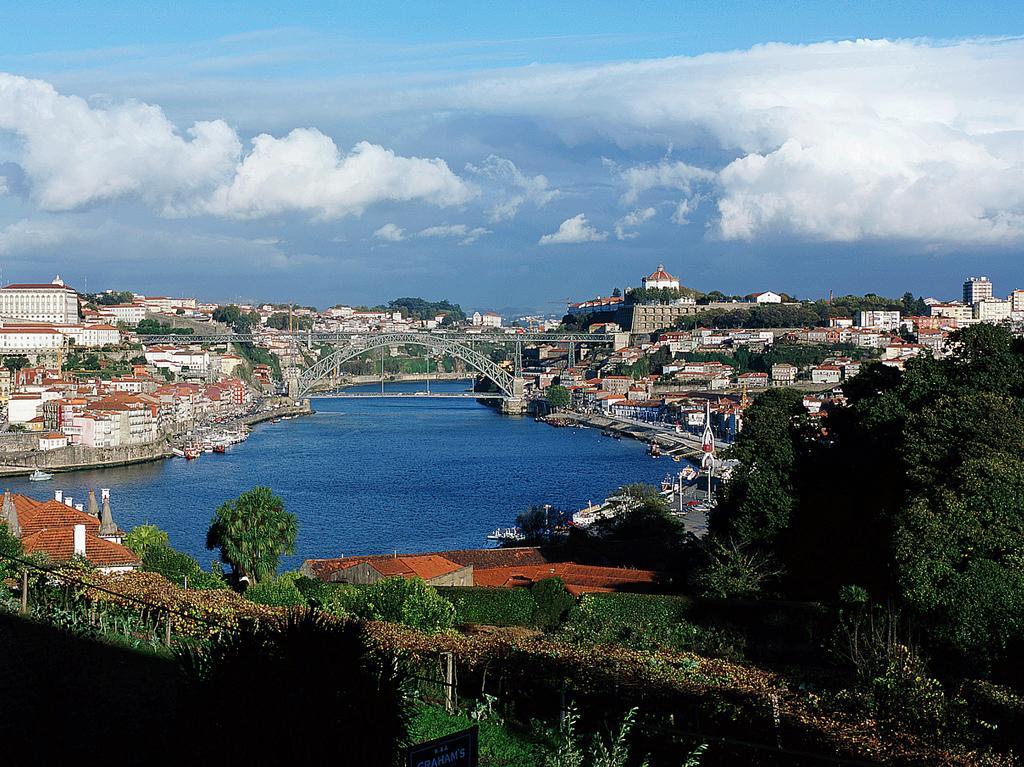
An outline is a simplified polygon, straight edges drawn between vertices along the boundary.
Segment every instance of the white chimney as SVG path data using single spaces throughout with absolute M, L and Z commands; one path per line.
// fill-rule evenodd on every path
M 63 490 L 58 489 L 54 491 L 54 498 L 58 503 L 63 502 Z
M 86 555 L 86 529 L 84 524 L 75 524 L 73 531 L 74 541 L 73 545 L 74 549 L 74 554 L 78 556 L 85 557 Z
M 73 505 L 76 510 L 81 512 L 84 511 L 84 507 L 82 503 L 77 503 Z
M 101 502 L 109 499 L 110 495 L 110 488 L 102 488 L 101 491 Z
M 65 496 L 64 499 L 64 504 L 69 507 L 73 507 L 73 498 L 70 496 Z

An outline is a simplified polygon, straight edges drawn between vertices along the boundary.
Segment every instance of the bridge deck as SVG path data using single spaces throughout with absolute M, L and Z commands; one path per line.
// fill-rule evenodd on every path
M 332 392 L 328 391 L 323 393 L 313 392 L 309 394 L 310 398 L 358 399 L 373 398 L 403 398 L 410 399 L 433 398 L 495 399 L 501 399 L 507 396 L 501 393 L 487 392 L 427 392 L 423 391 L 413 392 Z

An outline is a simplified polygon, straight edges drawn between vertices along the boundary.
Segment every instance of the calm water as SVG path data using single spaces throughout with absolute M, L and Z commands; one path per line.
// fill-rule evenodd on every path
M 487 546 L 486 535 L 496 527 L 513 525 L 516 514 L 532 504 L 549 503 L 568 510 L 580 509 L 590 500 L 598 501 L 623 483 L 642 481 L 657 483 L 673 465 L 667 459 L 651 460 L 640 442 L 606 438 L 594 429 L 556 429 L 528 418 L 507 417 L 473 400 L 323 400 L 314 401 L 315 416 L 257 426 L 247 442 L 229 448 L 227 454 L 204 454 L 198 461 L 175 459 L 137 466 L 61 474 L 45 484 L 10 477 L 5 484 L 14 491 L 41 498 L 59 488 L 84 503 L 89 488 L 110 487 L 114 517 L 125 530 L 148 521 L 168 531 L 172 544 L 207 565 L 215 553 L 205 550 L 205 532 L 217 505 L 258 484 L 270 485 L 299 520 L 298 551 L 283 564 L 293 568 L 305 558 L 398 551 L 409 552 Z M 465 390 L 466 382 L 452 382 L 436 387 L 451 391 Z M 393 384 L 388 390 L 418 390 L 423 384 Z

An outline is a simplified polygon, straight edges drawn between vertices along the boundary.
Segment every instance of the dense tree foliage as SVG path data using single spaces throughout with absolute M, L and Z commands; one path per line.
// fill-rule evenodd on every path
M 389 302 L 386 308 L 392 311 L 400 311 L 404 317 L 420 320 L 431 319 L 438 315 L 444 315 L 446 323 L 464 320 L 466 316 L 459 304 L 454 304 L 447 300 L 431 301 L 415 297 L 405 297 L 395 299 Z
M 7 355 L 3 357 L 3 366 L 9 370 L 14 372 L 30 365 L 27 357 L 23 355 Z
M 297 517 L 285 510 L 282 500 L 266 487 L 257 487 L 244 493 L 234 500 L 225 502 L 217 510 L 207 533 L 207 549 L 219 549 L 221 560 L 231 566 L 236 577 L 246 577 L 253 583 L 275 575 L 280 555 L 293 553 L 297 530 Z
M 140 321 L 133 331 L 140 335 L 161 335 L 168 334 L 191 335 L 195 332 L 192 328 L 178 327 L 173 327 L 168 323 L 164 323 L 157 320 L 147 318 Z
M 311 316 L 290 314 L 286 311 L 282 312 L 274 312 L 268 319 L 267 326 L 274 329 L 283 330 L 310 330 L 313 326 L 313 320 Z
M 565 386 L 557 385 L 549 386 L 545 393 L 545 399 L 548 405 L 554 409 L 563 409 L 568 407 L 571 403 L 571 395 L 569 391 Z
M 155 525 L 149 524 L 135 526 L 124 538 L 123 543 L 139 557 L 144 558 L 149 548 L 156 546 L 169 546 L 169 537 L 167 533 Z
M 746 414 L 745 427 L 733 453 L 743 461 L 713 517 L 710 525 L 718 541 L 730 539 L 777 558 L 786 571 L 783 590 L 796 597 L 833 598 L 844 584 L 860 584 L 877 601 L 895 600 L 923 627 L 933 652 L 949 661 L 980 671 L 1007 666 L 1024 645 L 1024 344 L 1001 326 L 980 325 L 960 330 L 952 339 L 954 351 L 947 359 L 919 358 L 908 362 L 905 372 L 873 363 L 843 387 L 849 404 L 829 411 L 822 428 L 811 428 L 795 394 L 775 390 L 760 396 Z
M 830 301 L 819 301 L 794 304 L 755 304 L 739 305 L 734 309 L 708 309 L 697 314 L 678 318 L 676 326 L 688 330 L 697 327 L 736 328 L 789 328 L 827 325 L 829 318 L 852 318 L 860 310 L 895 310 L 911 316 L 927 315 L 929 311 L 923 300 L 907 293 L 900 299 L 892 299 L 870 294 L 862 296 L 843 296 L 834 298 Z M 724 300 L 729 297 L 722 296 L 719 300 Z
M 844 344 L 830 346 L 815 344 L 801 344 L 778 342 L 769 346 L 763 351 L 756 351 L 744 346 L 740 346 L 730 353 L 726 351 L 718 352 L 686 352 L 681 354 L 681 358 L 688 362 L 721 362 L 732 366 L 737 373 L 750 372 L 761 372 L 770 373 L 773 365 L 781 363 L 788 363 L 802 368 L 817 365 L 829 357 L 844 356 L 863 359 L 873 355 L 875 351 Z
M 625 298 L 627 303 L 641 304 L 648 303 L 669 303 L 682 298 L 698 298 L 701 294 L 693 289 L 682 286 L 678 288 L 645 288 L 641 287 L 627 288 Z
M 216 322 L 220 322 L 229 325 L 237 333 L 247 333 L 255 326 L 260 325 L 260 318 L 258 313 L 254 312 L 245 313 L 237 305 L 218 306 L 213 312 L 212 319 Z

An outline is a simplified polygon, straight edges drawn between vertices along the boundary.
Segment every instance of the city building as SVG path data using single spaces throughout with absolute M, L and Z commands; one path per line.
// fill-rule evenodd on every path
M 899 311 L 871 310 L 869 311 L 858 311 L 856 325 L 860 327 L 881 329 L 894 332 L 899 329 L 901 322 L 901 314 Z
M 993 287 L 991 282 L 988 277 L 984 276 L 978 277 L 971 276 L 963 283 L 963 303 L 969 306 L 971 306 L 980 301 L 993 298 Z
M 930 305 L 930 315 L 960 322 L 973 319 L 973 304 L 948 303 Z
M 35 322 L 67 324 L 77 323 L 79 319 L 79 302 L 77 292 L 65 284 L 58 274 L 50 284 L 12 284 L 0 289 L 0 318 L 20 319 Z
M 642 286 L 646 289 L 679 289 L 680 285 L 678 278 L 674 277 L 666 272 L 663 265 L 659 264 L 657 269 L 651 274 L 642 278 Z
M 842 369 L 837 365 L 833 365 L 823 364 L 811 369 L 811 379 L 814 384 L 827 384 L 840 383 L 842 376 Z
M 798 368 L 790 363 L 777 363 L 772 366 L 771 375 L 771 380 L 773 384 L 781 386 L 792 384 L 797 380 Z
M 1010 294 L 1011 308 L 1014 313 L 1024 313 L 1024 290 L 1015 290 Z
M 979 300 L 973 304 L 973 319 L 983 322 L 999 322 L 1010 319 L 1012 310 L 1012 301 L 993 298 L 987 298 Z
M 781 295 L 771 291 L 765 291 L 752 294 L 749 298 L 752 302 L 762 304 L 775 304 L 782 303 L 782 297 Z

